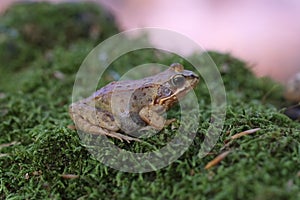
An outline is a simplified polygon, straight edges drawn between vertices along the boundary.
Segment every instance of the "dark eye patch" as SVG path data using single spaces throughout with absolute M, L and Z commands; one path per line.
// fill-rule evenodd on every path
M 167 87 L 162 86 L 162 87 L 159 88 L 159 96 L 163 97 L 170 96 L 172 94 L 172 90 L 171 90 Z

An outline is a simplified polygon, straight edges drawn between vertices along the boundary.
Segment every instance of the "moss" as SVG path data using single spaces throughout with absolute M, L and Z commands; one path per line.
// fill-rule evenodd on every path
M 98 23 L 107 27 L 100 36 L 92 40 L 89 34 L 76 34 L 69 40 L 61 39 L 59 35 L 66 34 L 69 28 L 74 26 L 72 21 L 60 24 L 58 18 L 51 22 L 39 18 L 45 11 L 47 16 L 60 16 L 63 7 L 67 16 L 79 16 L 75 13 L 92 13 L 102 19 L 104 13 L 94 13 L 96 8 L 89 4 L 62 4 L 52 5 L 43 3 L 15 5 L 0 20 L 9 30 L 17 31 L 17 39 L 12 39 L 15 45 L 22 47 L 17 57 L 13 59 L 6 55 L 6 67 L 2 64 L 0 68 L 4 73 L 0 73 L 1 86 L 0 111 L 0 199 L 75 199 L 79 198 L 87 199 L 213 199 L 300 199 L 300 181 L 299 177 L 300 155 L 300 125 L 286 117 L 282 110 L 282 87 L 266 78 L 258 79 L 246 68 L 246 64 L 228 55 L 210 52 L 211 56 L 221 71 L 227 94 L 227 112 L 225 124 L 221 135 L 211 154 L 201 159 L 198 156 L 199 147 L 210 123 L 210 95 L 203 83 L 196 89 L 199 97 L 200 123 L 196 138 L 185 153 L 177 160 L 163 169 L 143 174 L 134 174 L 121 172 L 108 167 L 93 158 L 81 143 L 76 131 L 67 128 L 72 122 L 67 113 L 68 106 L 71 102 L 71 96 L 75 75 L 82 61 L 90 50 L 100 41 L 113 34 L 115 29 L 113 22 L 102 21 Z M 129 53 L 112 64 L 112 70 L 122 67 L 121 74 L 132 66 L 149 62 L 157 62 L 167 64 L 174 62 L 182 62 L 185 66 L 190 64 L 174 55 L 168 56 L 149 50 Z M 22 30 L 32 20 L 41 27 L 41 31 L 50 30 L 56 25 L 57 34 L 49 33 L 49 40 L 27 40 Z M 168 126 L 161 133 L 152 138 L 158 148 L 179 132 Z M 128 144 L 113 140 L 121 148 L 138 152 L 152 150 L 153 146 L 142 144 Z M 204 169 L 205 165 L 224 150 L 230 150 L 228 156 L 216 166 L 209 170 Z M 227 142 L 231 136 L 242 131 L 259 127 L 259 132 Z M 66 179 L 62 174 L 76 174 L 78 178 Z M 1 40 L 0 45 L 2 49 L 7 44 L 6 40 Z M 23 50 L 22 45 L 31 47 L 33 51 Z M 169 114 L 177 116 L 176 107 Z M 112 73 L 108 72 L 107 82 L 111 80 Z M 33 19 L 30 14 L 33 10 L 37 11 Z M 5 148 L 2 144 L 8 144 L 12 145 Z M 11 65 L 13 69 L 6 69 Z M 12 34 L 8 31 L 4 34 Z

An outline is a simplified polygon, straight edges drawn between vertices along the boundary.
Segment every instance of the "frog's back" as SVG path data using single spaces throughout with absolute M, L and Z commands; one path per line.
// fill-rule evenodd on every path
M 151 83 L 145 84 L 139 80 L 123 80 L 125 81 L 112 82 L 96 91 L 92 96 L 92 103 L 95 103 L 95 107 L 106 110 L 111 110 L 111 106 L 116 106 L 120 108 L 129 109 L 131 113 L 134 112 L 138 112 L 142 107 L 151 103 L 155 95 L 156 85 Z M 131 108 L 126 108 L 129 106 Z

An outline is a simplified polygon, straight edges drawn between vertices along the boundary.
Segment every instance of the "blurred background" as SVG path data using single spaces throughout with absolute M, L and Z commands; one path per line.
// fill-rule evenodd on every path
M 230 54 L 247 62 L 249 67 L 259 76 L 268 76 L 282 83 L 286 83 L 288 79 L 298 72 L 300 72 L 300 25 L 299 21 L 300 17 L 300 1 L 296 0 L 245 0 L 241 1 L 237 0 L 212 0 L 208 1 L 198 0 L 187 0 L 183 1 L 161 0 L 142 1 L 138 0 L 92 0 L 105 7 L 112 12 L 118 24 L 120 30 L 126 30 L 134 28 L 149 27 L 160 27 L 176 31 L 187 36 L 195 41 L 207 50 L 214 50 Z M 0 12 L 4 12 L 15 0 L 2 0 L 0 6 Z M 55 3 L 64 1 L 62 0 L 48 0 Z

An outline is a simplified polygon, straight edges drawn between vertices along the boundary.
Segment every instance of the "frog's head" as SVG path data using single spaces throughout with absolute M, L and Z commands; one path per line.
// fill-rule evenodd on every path
M 194 72 L 187 70 L 186 71 L 182 65 L 178 63 L 173 63 L 167 70 L 163 72 L 165 78 L 165 82 L 161 83 L 160 87 L 158 89 L 158 95 L 155 101 L 155 103 L 162 105 L 165 105 L 168 109 L 174 103 L 178 101 L 179 99 L 183 97 L 192 89 L 197 85 L 199 81 L 199 78 Z

